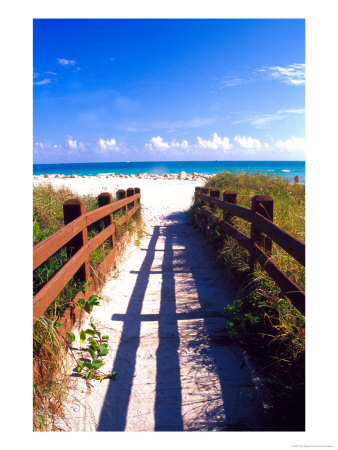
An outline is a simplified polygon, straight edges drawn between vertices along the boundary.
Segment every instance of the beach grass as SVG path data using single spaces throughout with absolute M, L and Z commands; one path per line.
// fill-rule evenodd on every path
M 254 264 L 254 271 L 250 270 L 250 260 L 248 251 L 242 247 L 233 238 L 229 237 L 223 241 L 222 248 L 217 251 L 217 262 L 226 268 L 232 280 L 236 283 L 238 290 L 234 303 L 227 308 L 228 320 L 226 326 L 228 338 L 238 340 L 254 357 L 259 359 L 262 373 L 274 404 L 273 413 L 275 426 L 283 430 L 300 430 L 304 427 L 305 334 L 305 318 L 281 292 L 276 284 L 258 264 Z M 251 209 L 251 199 L 256 194 L 269 195 L 274 199 L 274 223 L 301 241 L 305 243 L 305 185 L 293 183 L 278 177 L 263 175 L 233 174 L 226 171 L 209 179 L 205 187 L 221 189 L 221 199 L 223 191 L 230 190 L 237 192 L 237 204 Z M 305 268 L 274 243 L 272 249 L 272 258 L 277 266 L 305 291 Z M 250 223 L 238 218 L 234 217 L 231 224 L 250 237 Z M 216 240 L 222 234 L 215 224 L 210 231 Z M 191 211 L 194 215 L 200 211 L 200 201 L 195 201 Z M 214 214 L 221 219 L 224 212 L 216 207 Z
M 72 278 L 44 313 L 36 322 L 33 328 L 33 359 L 34 363 L 33 384 L 33 430 L 38 431 L 44 431 L 57 430 L 56 419 L 61 417 L 62 405 L 68 394 L 68 380 L 64 342 L 54 327 L 73 297 L 84 288 L 83 284 Z M 81 198 L 85 202 L 87 212 L 98 207 L 97 197 L 91 196 L 79 196 L 66 187 L 54 188 L 48 182 L 33 187 L 33 241 L 34 245 L 46 238 L 64 226 L 63 213 L 63 205 L 69 198 Z M 33 296 L 37 293 L 56 273 L 67 261 L 67 248 L 63 247 L 33 272 Z M 90 256 L 90 266 L 91 276 L 95 273 L 97 266 L 101 263 L 112 248 L 111 238 L 107 238 Z M 142 228 L 142 216 L 139 209 L 129 221 L 128 226 L 124 225 L 118 228 L 116 235 L 116 240 L 122 239 L 127 230 L 132 234 Z M 92 239 L 104 226 L 104 221 L 99 221 L 88 228 L 88 240 Z

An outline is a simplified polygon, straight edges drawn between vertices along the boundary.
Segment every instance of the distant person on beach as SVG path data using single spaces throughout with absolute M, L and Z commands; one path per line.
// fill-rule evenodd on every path
M 299 176 L 298 175 L 294 177 L 294 182 L 297 183 L 299 182 Z

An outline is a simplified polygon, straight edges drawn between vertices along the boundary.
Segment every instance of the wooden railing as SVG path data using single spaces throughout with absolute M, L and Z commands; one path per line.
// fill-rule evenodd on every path
M 65 245 L 67 250 L 67 261 L 64 265 L 37 293 L 33 299 L 33 324 L 36 322 L 66 285 L 73 278 L 83 283 L 93 281 L 90 274 L 89 255 L 111 236 L 112 249 L 101 263 L 96 270 L 101 278 L 105 275 L 116 259 L 118 247 L 115 243 L 115 236 L 116 226 L 122 226 L 140 207 L 141 192 L 139 188 L 130 188 L 126 191 L 122 190 L 117 191 L 117 201 L 113 201 L 112 193 L 101 193 L 98 197 L 98 208 L 87 213 L 84 201 L 77 198 L 66 201 L 63 206 L 65 226 L 33 247 L 33 270 L 36 269 Z M 81 296 L 87 300 L 94 290 L 93 285 L 89 285 L 85 293 L 79 292 L 71 301 L 63 316 L 59 321 L 65 325 L 62 329 L 63 333 L 71 329 L 80 313 L 77 307 L 77 300 Z M 87 239 L 87 227 L 101 220 L 104 221 L 105 227 L 91 239 Z M 119 210 L 123 211 L 123 216 L 114 221 L 113 213 Z
M 220 190 L 197 187 L 195 190 L 195 199 L 202 200 L 202 205 L 201 209 L 203 217 L 207 220 L 218 220 L 218 224 L 224 233 L 237 240 L 239 244 L 248 250 L 250 254 L 250 266 L 252 267 L 254 262 L 258 262 L 262 267 L 275 282 L 298 310 L 305 315 L 305 294 L 297 284 L 295 283 L 286 275 L 272 262 L 271 258 L 272 240 L 277 244 L 302 265 L 305 266 L 305 245 L 285 231 L 280 228 L 273 223 L 273 200 L 270 196 L 264 195 L 257 195 L 252 198 L 252 202 L 251 209 L 245 208 L 236 204 L 236 192 L 232 191 L 225 191 L 223 194 L 223 202 L 220 198 Z M 251 223 L 251 233 L 250 238 L 234 227 L 230 222 L 233 215 Z M 207 203 L 211 205 L 211 209 L 216 207 L 223 210 L 223 220 L 217 218 L 205 205 Z

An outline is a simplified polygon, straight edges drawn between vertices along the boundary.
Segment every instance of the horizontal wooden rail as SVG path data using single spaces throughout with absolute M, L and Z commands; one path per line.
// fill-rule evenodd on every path
M 212 197 L 196 192 L 194 197 L 196 198 L 216 206 L 225 212 L 243 219 L 253 224 L 262 231 L 301 264 L 305 267 L 305 246 L 302 242 L 295 238 L 287 232 L 277 226 L 272 222 L 257 212 L 251 210 L 226 201 L 222 201 L 214 197 Z
M 67 284 L 75 275 L 88 278 L 89 270 L 79 273 L 80 269 L 89 264 L 89 257 L 107 238 L 112 237 L 113 248 L 98 267 L 98 271 L 102 277 L 114 262 L 119 250 L 114 245 L 114 236 L 116 229 L 116 225 L 122 225 L 130 219 L 140 207 L 141 192 L 139 188 L 129 188 L 128 192 L 129 196 L 113 202 L 111 194 L 105 192 L 99 196 L 99 204 L 108 203 L 92 211 L 86 212 L 83 201 L 75 199 L 67 201 L 64 207 L 71 208 L 69 223 L 50 236 L 34 246 L 33 251 L 33 270 L 37 269 L 41 264 L 67 244 L 67 254 L 72 255 L 64 265 L 41 289 L 33 298 L 33 325 Z M 87 227 L 101 220 L 105 220 L 106 227 L 91 239 L 87 241 Z M 74 321 L 78 316 L 79 311 L 75 312 L 74 300 L 80 296 L 78 294 L 71 302 L 63 320 L 68 323 Z M 112 223 L 112 213 L 123 208 L 124 215 Z M 94 290 L 90 287 L 85 295 L 81 294 L 86 298 Z M 135 205 L 128 211 L 128 205 Z M 76 219 L 72 214 L 79 215 Z M 73 247 L 75 253 L 70 252 Z
M 115 232 L 115 228 L 116 228 L 115 224 L 111 224 L 99 233 L 92 238 L 92 239 L 88 240 L 88 245 L 87 243 L 89 254 L 90 254 L 106 240 Z
M 46 284 L 33 298 L 33 313 L 34 317 L 33 324 L 48 307 L 66 285 L 69 281 L 89 257 L 88 250 L 88 246 L 85 246 L 76 253 Z
M 247 236 L 225 221 L 217 219 L 217 222 L 223 231 L 231 236 L 238 241 L 238 243 L 249 251 L 255 259 L 282 290 L 284 294 L 288 297 L 296 308 L 303 314 L 305 314 L 305 295 L 301 288 L 282 272 L 271 260 L 269 256 L 265 254 L 261 248 Z M 204 214 L 210 220 L 215 220 L 213 213 L 206 208 L 202 208 Z
M 140 194 L 135 194 L 135 195 L 112 203 L 88 212 L 84 215 L 79 217 L 34 246 L 33 249 L 33 270 L 34 270 L 46 261 L 51 256 L 63 247 L 69 241 L 86 227 L 102 219 L 111 213 L 116 211 L 135 200 L 140 198 Z
M 102 219 L 108 215 L 116 211 L 140 198 L 140 194 L 136 194 L 121 200 L 117 200 L 117 201 L 101 207 L 86 213 L 86 225 L 88 226 Z
M 260 195 L 252 197 L 252 208 L 248 209 L 236 204 L 236 193 L 233 191 L 225 191 L 223 195 L 223 201 L 219 199 L 221 190 L 217 189 L 195 188 L 195 199 L 199 199 L 202 203 L 201 212 L 201 217 L 208 221 L 216 222 L 224 234 L 233 237 L 240 245 L 248 250 L 250 254 L 250 268 L 253 269 L 254 262 L 258 262 L 261 266 L 275 282 L 280 288 L 283 294 L 287 296 L 295 307 L 303 314 L 305 314 L 305 294 L 299 286 L 295 283 L 275 265 L 271 259 L 271 252 L 272 240 L 276 243 L 305 267 L 305 245 L 285 231 L 280 228 L 273 223 L 273 200 L 270 196 L 264 195 Z M 236 216 L 251 223 L 251 233 L 250 238 L 241 232 L 232 225 L 232 216 Z M 214 215 L 215 206 L 223 210 L 223 221 Z M 203 221 L 199 221 L 198 215 L 194 217 L 200 228 L 204 228 Z M 206 208 L 206 203 L 211 204 L 210 209 Z
M 116 220 L 116 224 L 120 226 L 124 224 L 125 222 L 129 220 L 132 215 L 140 208 L 140 205 L 137 205 L 130 210 L 123 216 Z
M 72 222 L 57 231 L 45 239 L 38 243 L 33 247 L 33 271 L 42 264 L 51 256 L 59 250 L 76 235 L 86 226 L 86 221 L 85 216 L 80 216 Z

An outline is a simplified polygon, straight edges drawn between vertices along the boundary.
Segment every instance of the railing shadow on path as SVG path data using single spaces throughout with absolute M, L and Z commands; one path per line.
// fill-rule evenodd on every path
M 112 316 L 112 320 L 123 320 L 123 329 L 113 368 L 122 379 L 119 388 L 114 380 L 110 382 L 106 395 L 106 405 L 102 410 L 97 431 L 123 431 L 125 428 L 136 363 L 136 355 L 140 340 L 141 320 L 158 321 L 158 347 L 156 353 L 156 386 L 154 412 L 154 431 L 182 431 L 184 421 L 184 429 L 210 431 L 234 431 L 263 430 L 261 400 L 258 387 L 243 359 L 243 354 L 239 349 L 225 343 L 225 306 L 232 301 L 234 292 L 222 277 L 221 271 L 213 268 L 209 251 L 202 242 L 199 232 L 186 221 L 186 213 L 176 213 L 167 217 L 167 227 L 154 226 L 151 238 L 142 264 L 125 315 L 121 318 Z M 142 306 L 151 273 L 162 273 L 161 298 L 159 314 L 141 315 Z M 165 238 L 161 270 L 152 270 L 156 249 L 156 244 L 161 235 Z M 197 368 L 193 373 L 183 373 L 179 362 Z M 185 292 L 197 298 L 192 308 L 185 300 Z M 190 397 L 182 399 L 182 382 L 187 384 Z
M 136 354 L 140 340 L 140 333 L 141 321 L 136 317 L 141 314 L 143 301 L 148 284 L 151 267 L 154 260 L 156 244 L 159 236 L 160 231 L 158 227 L 154 227 L 153 233 L 150 240 L 145 258 L 140 269 L 140 273 L 137 279 L 126 311 L 124 323 L 119 346 L 116 355 L 113 370 L 117 373 L 119 377 L 123 377 L 123 389 L 118 391 L 115 381 L 110 382 L 106 395 L 106 400 L 98 424 L 97 431 L 124 431 L 126 425 L 126 421 L 129 401 L 132 387 L 136 360 Z

